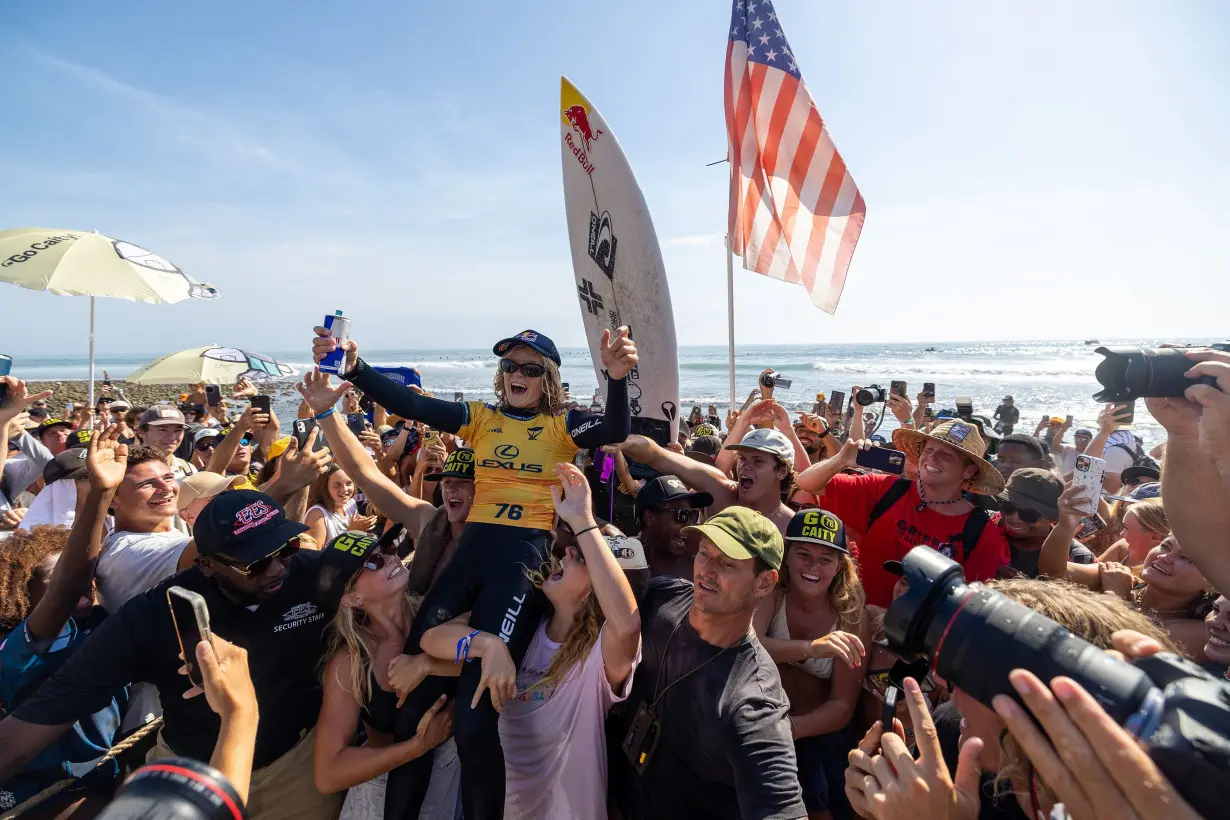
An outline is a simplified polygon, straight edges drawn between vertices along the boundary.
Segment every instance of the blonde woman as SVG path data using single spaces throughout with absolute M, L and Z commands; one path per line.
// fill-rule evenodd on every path
M 313 538 L 319 543 L 324 544 L 349 530 L 365 531 L 375 524 L 375 517 L 358 515 L 356 500 L 356 485 L 350 477 L 334 463 L 323 475 L 316 478 L 310 486 L 308 501 L 309 506 L 303 520 Z
M 791 706 L 791 722 L 804 803 L 810 818 L 831 818 L 833 804 L 843 807 L 842 779 L 848 751 L 856 741 L 850 724 L 859 698 L 864 674 L 865 642 L 870 640 L 870 629 L 856 563 L 848 551 L 844 525 L 835 515 L 821 508 L 798 511 L 788 523 L 785 540 L 786 550 L 778 589 L 761 602 L 752 621 L 763 646 L 777 665 Z
M 623 441 L 630 430 L 631 416 L 626 378 L 637 364 L 638 354 L 627 327 L 604 331 L 598 348 L 608 377 L 605 414 L 567 408 L 559 370 L 561 360 L 554 342 L 532 329 L 497 342 L 492 351 L 500 359 L 493 383 L 497 402 L 450 402 L 421 395 L 372 370 L 358 356 L 354 340 L 344 340 L 346 377 L 377 404 L 409 420 L 424 422 L 439 432 L 454 434 L 471 444 L 475 452 L 475 498 L 453 559 L 428 591 L 405 646 L 406 654 L 420 654 L 422 633 L 469 610 L 474 627 L 507 637 L 508 648 L 517 662 L 525 655 L 546 602 L 522 571 L 524 566 L 538 567 L 547 559 L 554 519 L 550 493 L 552 466 L 573 460 L 579 449 L 591 449 Z M 481 696 L 479 669 L 470 666 L 456 682 L 432 678 L 412 694 L 396 718 L 395 737 L 409 739 L 422 715 L 442 692 L 457 691 L 457 739 L 466 786 L 462 799 L 466 817 L 499 817 L 504 802 L 504 765 L 496 714 L 490 698 Z M 402 765 L 389 777 L 386 814 L 390 820 L 416 817 L 430 774 L 428 761 Z M 312 354 L 318 362 L 339 346 L 325 328 L 316 328 Z M 318 409 L 318 421 L 336 412 L 330 407 Z M 338 388 L 338 398 L 351 384 L 344 381 Z
M 474 630 L 461 619 L 427 630 L 421 643 L 426 652 L 449 662 L 470 663 L 481 667 L 482 681 L 475 700 L 487 689 L 500 712 L 499 729 L 505 755 L 506 787 L 504 818 L 595 820 L 607 817 L 607 769 L 604 721 L 611 706 L 627 697 L 633 673 L 640 660 L 640 616 L 625 568 L 648 573 L 635 541 L 623 541 L 618 559 L 593 518 L 590 489 L 581 470 L 570 464 L 560 464 L 553 470 L 563 486 L 552 489 L 556 512 L 575 532 L 578 546 L 568 546 L 562 559 L 531 575 L 548 600 L 548 614 L 540 620 L 518 670 L 501 635 Z
M 340 602 L 334 620 L 328 657 L 322 679 L 323 696 L 314 745 L 314 776 L 317 789 L 326 795 L 349 789 L 341 815 L 346 820 L 381 820 L 384 816 L 386 773 L 404 762 L 424 757 L 451 735 L 452 709 L 441 695 L 420 720 L 413 738 L 395 743 L 392 733 L 398 698 L 390 686 L 390 662 L 400 657 L 415 611 L 407 590 L 408 572 L 388 540 L 364 533 L 347 532 L 331 541 L 322 551 L 319 581 L 323 597 Z M 424 809 L 423 817 L 453 818 L 456 809 L 457 766 L 445 767 L 440 759 Z M 403 675 L 415 674 L 420 682 L 427 675 L 455 675 L 454 666 L 419 654 L 402 669 Z M 368 740 L 364 746 L 351 745 L 361 722 Z
M 1122 519 L 1123 536 L 1098 557 L 1098 562 L 1119 562 L 1131 567 L 1141 566 L 1149 552 L 1170 534 L 1170 528 L 1161 498 L 1153 498 L 1128 505 Z

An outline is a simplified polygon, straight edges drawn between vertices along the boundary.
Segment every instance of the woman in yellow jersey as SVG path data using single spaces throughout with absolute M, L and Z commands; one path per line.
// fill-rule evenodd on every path
M 355 341 L 346 341 L 345 382 L 333 387 L 322 377 L 306 398 L 321 419 L 352 383 L 386 410 L 463 438 L 475 451 L 475 499 L 453 559 L 425 595 L 406 643 L 406 654 L 419 654 L 422 633 L 469 610 L 472 629 L 501 636 L 515 662 L 520 663 L 544 611 L 544 599 L 526 574 L 546 562 L 555 513 L 551 495 L 554 464 L 571 461 L 577 451 L 624 441 L 630 430 L 631 419 L 625 378 L 638 362 L 637 351 L 626 327 L 603 333 L 601 352 L 608 379 L 605 414 L 564 409 L 564 394 L 559 374 L 560 357 L 552 340 L 531 329 L 496 343 L 493 352 L 500 357 L 495 383 L 496 403 L 450 402 L 423 396 L 369 368 L 358 356 Z M 505 790 L 504 761 L 497 726 L 498 716 L 487 693 L 480 690 L 481 664 L 468 663 L 459 678 L 430 677 L 408 696 L 396 719 L 395 739 L 411 738 L 422 715 L 442 693 L 455 694 L 454 732 L 461 762 L 463 812 L 469 820 L 502 817 Z M 385 820 L 417 818 L 431 771 L 430 754 L 390 771 L 386 795 Z M 317 328 L 312 350 L 317 363 L 338 345 L 325 328 Z M 465 646 L 458 645 L 457 663 L 465 662 Z

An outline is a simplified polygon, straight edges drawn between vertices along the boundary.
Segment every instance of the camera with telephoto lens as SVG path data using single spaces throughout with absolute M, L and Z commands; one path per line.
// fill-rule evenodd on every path
M 1021 701 L 1007 678 L 1012 669 L 1026 668 L 1046 683 L 1062 674 L 1083 686 L 1111 718 L 1144 742 L 1148 753 L 1178 792 L 1204 817 L 1222 816 L 1230 789 L 1230 683 L 1175 654 L 1161 653 L 1129 663 L 1116 659 L 1045 616 L 981 584 L 966 585 L 960 565 L 928 547 L 914 547 L 902 561 L 908 591 L 890 605 L 883 622 L 889 647 L 907 662 L 928 657 L 937 674 L 989 709 L 994 696 L 1004 694 Z
M 1198 363 L 1187 358 L 1185 354 L 1193 346 L 1153 349 L 1102 346 L 1093 351 L 1105 357 L 1095 368 L 1095 376 L 1103 389 L 1093 396 L 1094 400 L 1109 402 L 1128 402 L 1140 398 L 1178 398 L 1183 396 L 1187 388 L 1195 384 L 1206 384 L 1216 387 L 1216 381 L 1213 377 L 1189 378 L 1184 374 Z M 1211 344 L 1211 349 L 1230 352 L 1230 343 Z
M 886 389 L 878 385 L 871 385 L 870 387 L 862 388 L 855 393 L 855 400 L 859 406 L 866 407 L 872 404 L 886 401 L 887 395 Z
M 207 764 L 187 758 L 171 757 L 140 768 L 122 786 L 114 799 L 98 816 L 98 820 L 131 820 L 135 818 L 154 818 L 169 820 L 245 820 L 248 816 L 245 806 L 234 787 L 222 773 Z

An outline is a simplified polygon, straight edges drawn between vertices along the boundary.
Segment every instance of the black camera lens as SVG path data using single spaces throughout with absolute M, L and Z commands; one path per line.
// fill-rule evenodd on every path
M 1007 677 L 1011 669 L 1027 668 L 1045 682 L 1063 674 L 1084 686 L 1114 720 L 1131 728 L 1143 728 L 1146 714 L 1156 713 L 1160 696 L 1147 675 L 1138 668 L 1115 659 L 1053 621 L 991 589 L 977 585 L 966 585 L 960 566 L 931 548 L 915 547 L 902 560 L 908 591 L 890 605 L 883 624 L 891 649 L 909 662 L 928 657 L 939 676 L 989 708 L 995 695 L 1005 694 L 1019 700 Z
M 248 815 L 243 802 L 232 785 L 221 772 L 202 762 L 185 758 L 171 757 L 140 768 L 122 787 L 115 798 L 98 816 L 100 820 L 130 820 L 134 818 L 156 818 L 168 820 L 246 820 Z
M 875 403 L 886 401 L 887 392 L 884 388 L 877 385 L 873 385 L 867 388 L 862 388 L 856 392 L 855 398 L 858 405 L 865 407 Z
M 1098 347 L 1094 351 L 1106 358 L 1096 366 L 1094 374 L 1103 389 L 1092 396 L 1096 401 L 1123 402 L 1152 397 L 1171 398 L 1182 397 L 1187 388 L 1198 383 L 1216 385 L 1216 381 L 1209 376 L 1194 380 L 1183 375 L 1197 363 L 1185 357 L 1186 348 L 1145 349 L 1122 347 Z

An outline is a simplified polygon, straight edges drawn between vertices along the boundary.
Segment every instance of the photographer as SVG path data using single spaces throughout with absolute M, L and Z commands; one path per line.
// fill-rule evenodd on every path
M 1006 716 L 1016 705 L 1004 695 L 997 698 L 994 711 L 956 687 L 951 705 L 942 706 L 933 720 L 915 680 L 905 680 L 905 695 L 919 748 L 916 758 L 897 734 L 882 735 L 879 723 L 871 729 L 850 756 L 845 782 L 847 795 L 860 815 L 878 819 L 905 818 L 912 820 L 947 820 L 951 818 L 1022 818 L 1048 816 L 1058 793 L 1062 798 L 1076 775 L 1088 786 L 1105 785 L 1086 773 L 1090 764 L 1067 757 L 1068 749 L 1061 747 L 1068 768 L 1060 778 L 1054 770 L 1044 769 L 1031 751 L 1038 744 L 1021 745 Z M 1121 630 L 1135 630 L 1163 645 L 1167 639 L 1151 624 L 1120 601 L 1076 587 L 1029 579 L 991 581 L 988 586 L 1066 627 L 1102 649 L 1112 649 L 1113 636 Z M 1110 814 L 1080 813 L 1077 805 L 1066 804 L 1076 819 L 1135 816 L 1125 812 Z M 1017 669 L 1010 678 L 1015 687 L 1028 672 Z M 1026 758 L 1036 766 L 1036 777 L 1031 777 Z M 1170 818 L 1167 813 L 1140 816 Z M 1038 806 L 1029 805 L 1036 794 Z
M 891 601 L 895 578 L 881 567 L 886 560 L 900 560 L 913 546 L 926 545 L 962 564 L 971 580 L 989 580 L 1009 558 L 1004 534 L 990 524 L 989 516 L 965 499 L 966 492 L 994 495 L 1004 488 L 1003 476 L 981 456 L 985 448 L 976 427 L 959 419 L 940 424 L 930 433 L 901 429 L 893 431 L 893 446 L 905 453 L 908 466 L 917 469 L 918 479 L 913 481 L 886 474 L 844 475 L 841 471 L 856 466 L 859 450 L 871 447 L 867 441 L 848 440 L 839 454 L 807 469 L 799 477 L 800 489 L 823 494 L 822 505 L 854 530 L 862 533 L 859 571 L 869 604 L 886 607 Z
M 1190 558 L 1221 593 L 1230 592 L 1230 559 L 1226 558 L 1225 538 L 1230 529 L 1230 371 L 1230 354 L 1212 350 L 1191 350 L 1184 355 L 1194 363 L 1188 376 L 1211 376 L 1217 379 L 1217 387 L 1201 384 L 1188 387 L 1183 398 L 1152 398 L 1145 400 L 1149 412 L 1167 431 L 1166 460 L 1161 474 L 1168 522 Z

